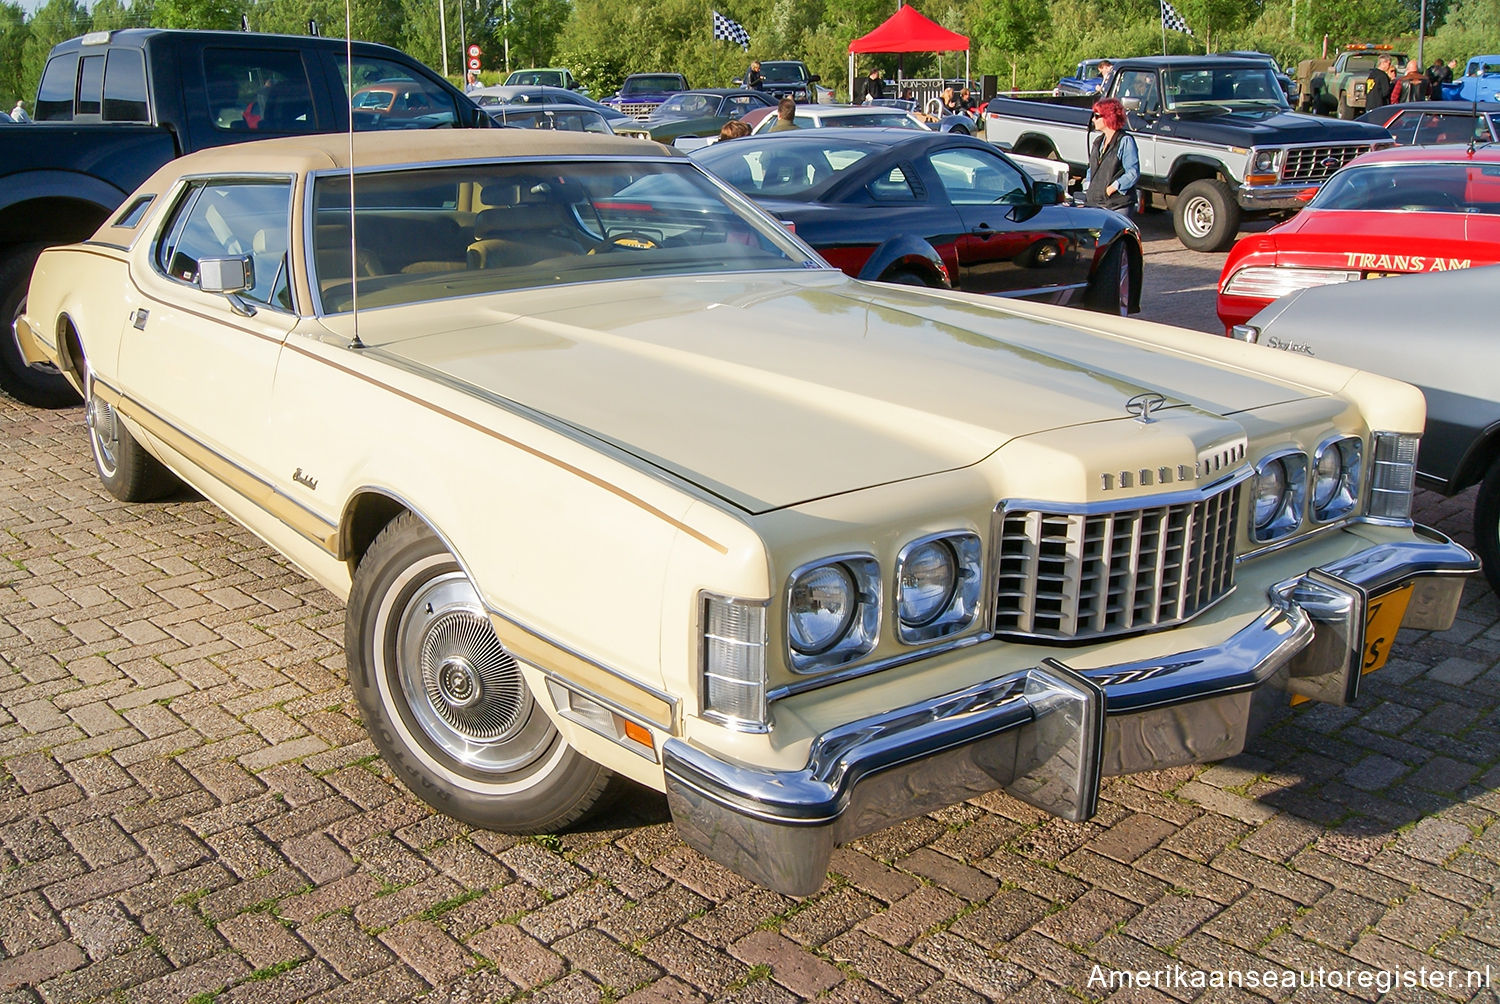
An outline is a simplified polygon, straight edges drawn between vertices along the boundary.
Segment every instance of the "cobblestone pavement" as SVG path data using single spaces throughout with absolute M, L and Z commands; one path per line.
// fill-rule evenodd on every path
M 1500 603 L 1477 579 L 1469 584 L 1456 628 L 1442 635 L 1403 632 L 1397 654 L 1351 709 L 1311 706 L 1287 714 L 1246 753 L 1227 762 L 1109 781 L 1096 819 L 1080 825 L 1048 818 L 1005 796 L 987 797 L 875 834 L 837 852 L 835 881 L 803 901 L 757 889 L 684 847 L 668 823 L 663 799 L 646 791 L 591 826 L 551 837 L 519 838 L 472 830 L 435 814 L 394 782 L 361 729 L 344 673 L 341 605 L 205 502 L 191 498 L 130 507 L 108 499 L 92 474 L 78 409 L 47 413 L 0 400 L 0 861 L 0 1003 L 93 1001 L 579 1001 L 901 1001 L 1336 1002 L 1377 999 L 1385 971 L 1427 972 L 1428 987 L 1392 990 L 1389 1001 L 1497 1001 L 1495 990 L 1431 985 L 1433 972 L 1488 970 L 1500 985 L 1500 725 Z M 1223 257 L 1183 252 L 1162 215 L 1148 217 L 1148 316 L 1214 331 L 1212 285 Z M 1203 990 L 1190 984 L 1213 974 L 1323 970 L 1322 986 Z M 1422 494 L 1419 516 L 1467 542 L 1472 495 L 1452 501 Z M 1145 970 L 1158 986 L 1115 991 L 1098 981 L 1108 970 Z

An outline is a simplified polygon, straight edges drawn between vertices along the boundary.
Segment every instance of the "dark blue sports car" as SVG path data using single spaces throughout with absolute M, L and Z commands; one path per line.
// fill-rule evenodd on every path
M 1035 181 L 993 146 L 970 136 L 913 130 L 822 128 L 769 133 L 720 142 L 690 154 L 693 158 L 792 227 L 795 233 L 835 266 L 854 277 L 1045 300 L 1123 314 L 1139 311 L 1142 268 L 1139 230 L 1123 216 L 1108 210 L 1064 205 L 1061 185 Z

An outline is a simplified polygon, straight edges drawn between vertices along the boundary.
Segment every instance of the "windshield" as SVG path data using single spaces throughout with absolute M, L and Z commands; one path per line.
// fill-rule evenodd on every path
M 793 121 L 800 127 L 872 127 L 923 130 L 922 124 L 906 112 L 898 109 L 887 111 L 872 110 L 848 115 L 824 116 L 797 114 Z
M 669 98 L 652 113 L 654 118 L 690 118 L 712 116 L 718 113 L 719 98 L 715 96 L 689 93 L 680 93 Z
M 654 75 L 648 76 L 634 77 L 626 80 L 621 90 L 622 95 L 676 91 L 683 89 L 681 77 L 668 75 Z
M 1288 108 L 1284 94 L 1271 70 L 1264 64 L 1247 64 L 1239 67 L 1226 66 L 1169 68 L 1163 72 L 1165 87 L 1165 106 L 1167 110 L 1205 105 L 1260 104 Z
M 814 139 L 789 139 L 777 137 L 768 141 L 734 141 L 716 144 L 693 154 L 695 160 L 743 193 L 755 197 L 796 197 L 816 187 L 865 158 L 871 151 L 863 146 L 826 144 Z
M 312 282 L 325 313 L 347 312 L 353 301 L 356 275 L 360 308 L 415 303 L 510 290 L 594 281 L 820 267 L 822 263 L 802 250 L 776 221 L 727 193 L 690 162 L 580 160 L 560 162 L 489 162 L 426 168 L 408 168 L 358 175 L 351 250 L 348 174 L 317 175 L 313 189 Z
M 563 72 L 559 70 L 527 70 L 513 72 L 506 80 L 506 85 L 542 85 L 564 87 L 566 83 Z
M 766 81 L 774 83 L 785 83 L 802 82 L 806 80 L 806 69 L 801 63 L 762 63 L 762 73 Z
M 1500 215 L 1500 164 L 1456 163 L 1419 163 L 1377 164 L 1347 168 L 1338 172 L 1325 183 L 1308 207 L 1323 210 L 1373 210 Z
M 566 131 L 612 134 L 612 130 L 602 115 L 590 109 L 574 107 L 513 110 L 508 107 L 501 110 L 492 111 L 491 116 L 495 123 L 503 127 L 551 129 Z

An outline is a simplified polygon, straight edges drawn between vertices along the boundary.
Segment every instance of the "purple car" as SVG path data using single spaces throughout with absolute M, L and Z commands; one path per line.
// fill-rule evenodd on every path
M 644 120 L 672 94 L 690 89 L 685 76 L 679 73 L 642 73 L 628 75 L 617 93 L 601 102 L 639 120 Z

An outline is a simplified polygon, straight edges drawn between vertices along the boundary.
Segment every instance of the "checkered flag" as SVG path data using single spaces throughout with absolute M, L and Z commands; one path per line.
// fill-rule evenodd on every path
M 739 23 L 713 10 L 713 39 L 722 40 L 737 44 L 747 51 L 750 45 L 750 37 L 747 30 Z
M 1193 32 L 1182 17 L 1168 0 L 1161 0 L 1161 12 L 1163 27 L 1167 29 L 1184 33 L 1191 37 L 1195 37 Z

